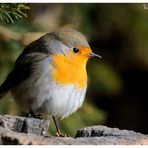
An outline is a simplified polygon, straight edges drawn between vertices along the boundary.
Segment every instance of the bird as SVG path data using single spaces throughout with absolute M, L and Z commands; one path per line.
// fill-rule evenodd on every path
M 83 103 L 85 98 L 87 87 L 87 74 L 86 65 L 89 58 L 93 57 L 97 57 L 101 58 L 101 56 L 92 52 L 92 50 L 84 34 L 72 29 L 63 28 L 46 34 L 42 36 L 25 47 L 23 51 L 17 59 L 14 66 L 13 70 L 9 73 L 5 80 L 0 87 L 0 99 L 4 96 L 9 92 L 10 92 L 14 100 L 19 107 L 24 111 L 34 116 L 43 115 L 52 115 L 56 128 L 56 136 L 65 136 L 60 130 L 56 120 L 58 117 L 62 119 L 67 117 L 76 111 Z

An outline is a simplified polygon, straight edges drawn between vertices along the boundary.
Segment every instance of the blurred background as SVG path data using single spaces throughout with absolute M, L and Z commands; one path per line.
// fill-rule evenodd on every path
M 88 89 L 85 102 L 80 109 L 69 117 L 61 121 L 61 125 L 60 125 L 64 132 L 69 133 L 74 136 L 78 128 L 95 125 L 105 125 L 111 127 L 117 127 L 121 129 L 127 129 L 148 134 L 148 106 L 148 57 L 148 4 L 79 4 L 37 4 L 26 4 L 30 9 L 26 10 L 27 17 L 22 19 L 14 20 L 14 23 L 0 20 L 0 84 L 3 82 L 7 75 L 13 68 L 15 60 L 23 50 L 24 47 L 47 32 L 50 32 L 63 27 L 67 27 L 78 30 L 86 35 L 93 50 L 95 52 L 101 55 L 104 59 L 91 59 L 87 66 L 88 75 L 89 75 Z M 9 93 L 5 98 L 0 101 L 0 114 L 22 115 L 22 113 L 13 100 Z M 51 118 L 51 125 L 48 130 L 52 133 L 56 131 Z

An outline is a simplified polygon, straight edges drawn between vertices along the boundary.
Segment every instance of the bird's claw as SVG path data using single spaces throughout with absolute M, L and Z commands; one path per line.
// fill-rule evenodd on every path
M 31 111 L 25 115 L 28 117 L 32 117 L 40 119 L 43 119 L 43 116 L 39 114 L 35 114 L 35 113 Z
M 55 136 L 60 137 L 69 137 L 69 135 L 63 134 L 60 132 L 56 132 Z

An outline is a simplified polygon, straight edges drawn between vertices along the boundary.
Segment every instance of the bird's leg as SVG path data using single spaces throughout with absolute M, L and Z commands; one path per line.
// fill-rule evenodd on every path
M 55 116 L 53 116 L 53 120 L 55 124 L 56 130 L 57 131 L 55 135 L 58 137 L 67 137 L 67 135 L 66 134 L 62 134 L 58 126 Z

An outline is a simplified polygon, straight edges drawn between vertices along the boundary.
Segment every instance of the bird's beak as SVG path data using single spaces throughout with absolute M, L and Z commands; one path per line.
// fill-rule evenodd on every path
M 103 58 L 101 56 L 92 52 L 92 53 L 89 54 L 89 57 L 94 57 Z

